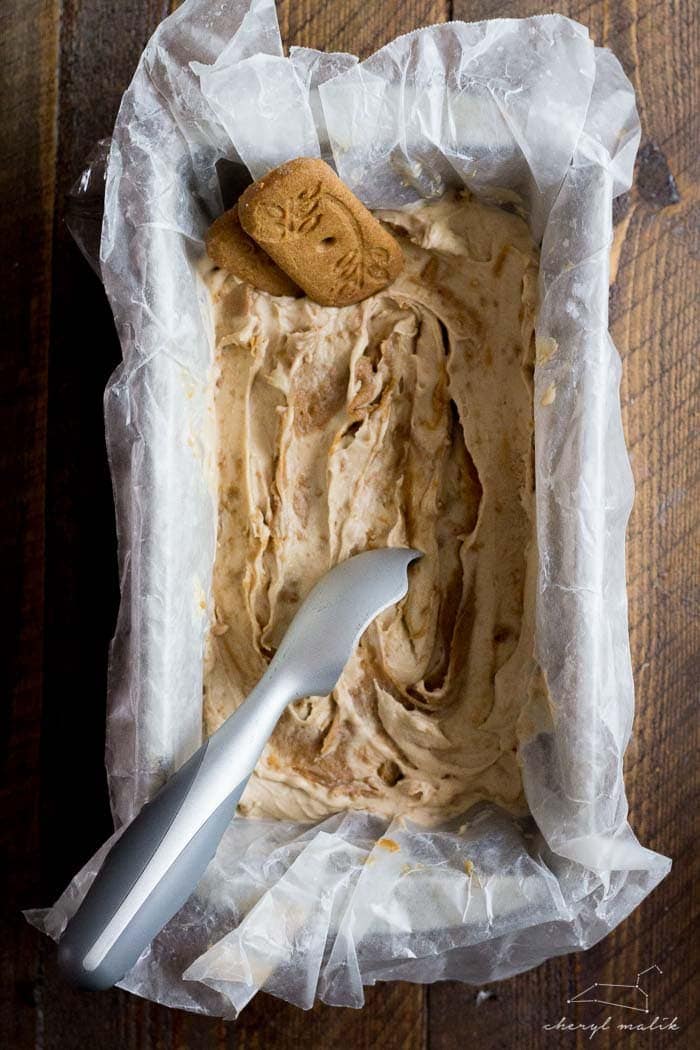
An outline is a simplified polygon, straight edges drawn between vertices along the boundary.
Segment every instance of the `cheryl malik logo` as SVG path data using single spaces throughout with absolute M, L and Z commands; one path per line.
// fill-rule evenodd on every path
M 589 1040 L 593 1040 L 599 1033 L 612 1030 L 642 1033 L 649 1032 L 680 1031 L 677 1017 L 661 1017 L 655 1014 L 650 1021 L 647 1016 L 651 1013 L 649 992 L 646 987 L 649 975 L 662 973 L 661 969 L 655 964 L 638 973 L 633 984 L 624 984 L 595 982 L 566 1001 L 570 1004 L 595 1004 L 611 1006 L 621 1010 L 630 1011 L 645 1015 L 645 1019 L 614 1020 L 612 1014 L 608 1014 L 602 1022 L 588 1023 L 572 1021 L 565 1016 L 555 1023 L 541 1026 L 546 1031 L 587 1033 Z
M 645 970 L 638 973 L 634 984 L 610 984 L 596 982 L 566 1001 L 570 1003 L 594 1003 L 615 1006 L 626 1009 L 645 1013 L 649 1013 L 649 994 L 640 984 L 640 979 L 653 972 L 662 973 L 660 968 L 655 964 Z

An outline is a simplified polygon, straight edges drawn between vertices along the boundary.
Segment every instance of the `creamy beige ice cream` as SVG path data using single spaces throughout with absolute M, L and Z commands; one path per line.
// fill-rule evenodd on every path
M 532 380 L 538 258 L 525 222 L 515 214 L 454 192 L 437 202 L 381 215 L 400 238 L 407 266 L 391 288 L 353 307 L 324 308 L 306 299 L 273 298 L 208 265 L 203 276 L 211 295 L 215 331 L 219 490 L 218 540 L 213 583 L 215 614 L 205 672 L 205 731 L 212 732 L 257 683 L 303 596 L 331 565 L 365 548 L 396 545 L 418 547 L 426 556 L 412 568 L 408 596 L 369 626 L 332 695 L 298 702 L 285 712 L 245 792 L 240 809 L 249 815 L 312 819 L 350 807 L 434 823 L 483 798 L 525 812 L 517 750 L 517 721 L 536 671 L 533 656 L 534 507 Z

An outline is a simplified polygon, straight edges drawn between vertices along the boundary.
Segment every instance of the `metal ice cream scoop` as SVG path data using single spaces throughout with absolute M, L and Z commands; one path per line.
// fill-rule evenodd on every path
M 290 702 L 312 695 L 325 695 L 333 689 L 365 627 L 382 611 L 407 594 L 407 566 L 422 555 L 414 549 L 392 548 L 363 552 L 334 567 L 315 586 L 300 607 L 268 669 L 247 699 L 142 809 L 112 847 L 76 914 L 69 922 L 59 942 L 59 963 L 64 974 L 77 985 L 94 990 L 111 987 L 130 969 L 153 938 L 190 896 L 215 852 L 260 755 L 281 714 Z

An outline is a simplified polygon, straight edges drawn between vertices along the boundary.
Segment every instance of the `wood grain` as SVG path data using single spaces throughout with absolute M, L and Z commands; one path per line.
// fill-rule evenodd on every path
M 346 51 L 364 58 L 397 36 L 420 27 L 449 20 L 451 16 L 450 0 L 401 0 L 401 2 L 370 5 L 364 0 L 332 0 L 326 3 L 315 0 L 279 0 L 277 5 L 281 34 L 286 46 L 304 46 L 331 51 Z
M 622 395 L 625 427 L 638 489 L 627 542 L 631 637 L 638 714 L 626 764 L 631 823 L 644 843 L 675 858 L 673 873 L 623 925 L 592 951 L 547 963 L 536 971 L 492 986 L 477 1006 L 477 989 L 450 983 L 425 988 L 396 984 L 369 989 L 362 1012 L 318 1006 L 306 1013 L 260 994 L 234 1024 L 170 1011 L 117 991 L 94 997 L 61 986 L 51 946 L 22 923 L 18 909 L 50 900 L 110 828 L 102 764 L 106 654 L 117 601 L 112 505 L 104 451 L 100 393 L 119 354 L 111 317 L 100 288 L 64 229 L 65 195 L 94 141 L 108 133 L 142 47 L 169 5 L 167 1 L 5 0 L 0 16 L 2 98 L 2 187 L 3 298 L 9 347 L 0 359 L 0 375 L 11 440 L 0 451 L 4 605 L 14 616 L 2 670 L 7 697 L 3 718 L 1 869 L 4 901 L 0 1043 L 17 1049 L 76 1050 L 97 1041 L 107 1050 L 199 1050 L 318 1047 L 452 1050 L 474 1042 L 485 1049 L 590 1045 L 586 1032 L 558 1036 L 542 1028 L 564 1014 L 567 995 L 593 981 L 623 981 L 654 962 L 664 970 L 653 990 L 655 1009 L 678 1017 L 681 1032 L 637 1037 L 603 1032 L 593 1041 L 597 1047 L 699 1045 L 693 1034 L 693 831 L 698 803 L 692 728 L 698 690 L 698 511 L 697 356 L 700 205 L 698 198 L 698 23 L 691 0 L 564 0 L 556 9 L 588 25 L 595 40 L 614 49 L 637 88 L 643 135 L 634 188 L 616 206 L 616 276 L 610 299 L 612 334 L 624 360 Z M 409 0 L 370 5 L 364 0 L 282 0 L 278 7 L 284 42 L 366 55 L 400 33 L 452 17 L 470 20 L 541 13 L 550 7 L 525 0 Z M 583 1023 L 601 1019 L 594 1008 L 582 1006 L 568 1016 Z
M 34 998 L 39 963 L 37 939 L 18 914 L 20 907 L 37 900 L 39 883 L 38 848 L 39 729 L 41 712 L 44 581 L 44 519 L 51 251 L 56 144 L 58 25 L 56 11 L 35 0 L 8 0 L 0 10 L 0 39 L 3 43 L 0 65 L 0 98 L 9 100 L 0 120 L 0 257 L 4 346 L 0 359 L 4 439 L 0 447 L 0 539 L 6 648 L 0 661 L 2 696 L 0 774 L 2 811 L 0 873 L 2 912 L 0 943 L 0 1031 L 10 1046 L 32 1046 L 43 1021 Z

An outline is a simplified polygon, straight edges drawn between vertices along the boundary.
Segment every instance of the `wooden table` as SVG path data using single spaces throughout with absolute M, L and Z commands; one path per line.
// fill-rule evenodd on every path
M 22 922 L 20 908 L 50 903 L 110 830 L 102 758 L 106 657 L 118 599 L 111 492 L 104 450 L 101 393 L 119 353 L 111 315 L 97 279 L 82 259 L 64 224 L 64 197 L 94 142 L 110 132 L 118 105 L 144 44 L 170 5 L 164 0 L 5 0 L 0 11 L 2 97 L 0 222 L 6 319 L 0 362 L 5 422 L 0 453 L 4 608 L 10 611 L 3 662 L 2 861 L 3 928 L 0 1044 L 13 1050 L 157 1050 L 213 1048 L 386 1048 L 450 1050 L 475 1044 L 482 1050 L 589 1045 L 588 1034 L 545 1031 L 564 1014 L 584 1023 L 603 1019 L 603 1008 L 566 1008 L 566 996 L 594 981 L 624 982 L 655 962 L 664 972 L 653 985 L 652 1009 L 677 1018 L 680 1031 L 631 1036 L 612 1031 L 598 1034 L 594 1046 L 689 1047 L 700 1044 L 691 1034 L 693 827 L 697 798 L 693 743 L 698 681 L 698 451 L 697 351 L 700 202 L 698 195 L 698 12 L 691 0 L 562 0 L 557 9 L 586 24 L 597 42 L 612 47 L 636 85 L 644 135 L 633 190 L 615 205 L 619 257 L 610 299 L 612 333 L 624 359 L 622 394 L 626 434 L 638 488 L 627 544 L 630 625 L 637 694 L 637 717 L 626 763 L 631 823 L 645 844 L 674 858 L 672 875 L 611 936 L 588 953 L 569 956 L 490 989 L 494 995 L 479 1004 L 475 989 L 449 982 L 425 987 L 391 984 L 369 989 L 362 1012 L 318 1006 L 308 1014 L 260 994 L 235 1023 L 199 1018 L 152 1005 L 118 991 L 93 996 L 68 989 L 58 979 L 53 945 Z M 285 42 L 368 54 L 397 34 L 435 21 L 538 14 L 550 8 L 529 0 L 282 0 L 278 7 Z

